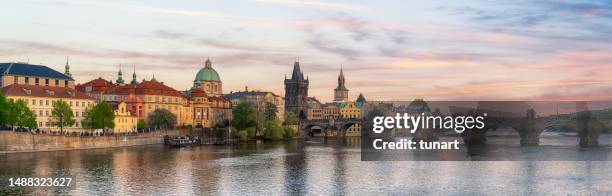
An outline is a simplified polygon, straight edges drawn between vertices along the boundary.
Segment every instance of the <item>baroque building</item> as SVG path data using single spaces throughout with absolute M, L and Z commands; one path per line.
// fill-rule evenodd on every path
M 222 87 L 219 75 L 212 67 L 210 59 L 205 62 L 204 68 L 200 69 L 196 75 L 193 86 L 190 90 L 180 91 L 166 85 L 162 82 L 157 81 L 154 76 L 151 80 L 143 80 L 137 83 L 135 70 L 132 76 L 132 81 L 128 84 L 123 84 L 122 73 L 120 69 L 118 73 L 117 83 L 100 78 L 92 80 L 83 84 L 77 85 L 77 89 L 95 98 L 96 102 L 105 101 L 119 109 L 118 105 L 123 102 L 126 104 L 126 110 L 139 119 L 147 120 L 149 114 L 158 109 L 165 109 L 171 112 L 177 116 L 177 126 L 211 127 L 217 125 L 223 126 L 228 124 L 231 119 L 231 101 L 222 97 Z
M 297 115 L 300 119 L 304 119 L 307 117 L 308 105 L 308 89 L 309 81 L 307 77 L 305 78 L 303 73 L 300 68 L 299 62 L 296 60 L 294 63 L 292 74 L 290 79 L 285 78 L 284 82 L 285 86 L 285 112 L 292 112 Z
M 270 103 L 275 105 L 277 109 L 277 113 L 276 115 L 279 120 L 284 121 L 285 108 L 284 98 L 276 94 L 271 92 L 259 91 L 249 91 L 247 87 L 245 87 L 245 91 L 231 92 L 224 97 L 227 98 L 231 101 L 233 106 L 237 106 L 239 103 L 246 102 L 250 104 L 258 113 L 263 113 L 265 110 L 266 103 Z
M 50 125 L 49 120 L 52 114 L 53 104 L 57 101 L 61 100 L 67 102 L 70 106 L 74 113 L 75 124 L 70 127 L 65 127 L 65 131 L 70 132 L 81 132 L 82 122 L 86 109 L 94 105 L 94 98 L 75 90 L 74 81 L 70 75 L 68 62 L 66 62 L 65 73 L 62 73 L 43 65 L 36 65 L 25 63 L 0 63 L 0 91 L 5 94 L 9 100 L 23 100 L 27 105 L 27 107 L 35 113 L 38 129 L 42 131 L 59 131 L 59 128 Z

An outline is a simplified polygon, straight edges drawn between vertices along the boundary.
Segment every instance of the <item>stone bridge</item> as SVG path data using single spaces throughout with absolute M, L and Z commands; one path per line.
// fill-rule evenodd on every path
M 325 137 L 331 136 L 335 130 L 336 137 L 346 137 L 346 133 L 348 128 L 355 124 L 361 124 L 361 118 L 341 118 L 339 119 L 322 119 L 304 120 L 300 121 L 300 129 L 301 133 L 305 136 L 312 136 L 312 128 L 316 126 L 320 128 Z
M 500 128 L 509 127 L 519 133 L 521 145 L 539 145 L 540 137 L 541 133 L 552 128 L 566 128 L 576 132 L 579 138 L 579 145 L 583 147 L 592 146 L 597 146 L 600 133 L 612 124 L 611 119 L 600 119 L 596 118 L 588 111 L 582 111 L 571 117 L 568 116 L 564 117 L 555 116 L 539 117 L 538 118 L 534 110 L 531 109 L 526 111 L 525 117 L 507 117 L 497 118 L 493 117 L 487 118 L 487 126 L 479 130 L 475 129 L 463 131 L 462 135 L 466 143 L 484 143 L 486 140 L 486 133 Z

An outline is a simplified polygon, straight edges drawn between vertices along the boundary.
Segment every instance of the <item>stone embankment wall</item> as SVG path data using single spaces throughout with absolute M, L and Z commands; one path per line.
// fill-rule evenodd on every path
M 0 131 L 0 154 L 5 153 L 28 152 L 47 151 L 70 150 L 82 149 L 105 148 L 142 145 L 155 144 L 163 143 L 163 135 L 183 135 L 188 132 L 185 130 L 158 130 L 160 131 L 149 132 L 136 135 L 124 136 L 106 136 L 84 137 L 74 136 L 42 135 L 37 135 L 24 132 Z

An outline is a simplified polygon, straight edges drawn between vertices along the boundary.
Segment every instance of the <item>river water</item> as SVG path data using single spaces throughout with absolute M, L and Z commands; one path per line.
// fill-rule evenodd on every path
M 4 193 L 93 195 L 208 195 L 265 194 L 336 195 L 393 194 L 397 195 L 416 194 L 445 194 L 456 195 L 489 194 L 512 195 L 539 194 L 553 195 L 570 194 L 582 195 L 597 194 L 612 194 L 612 161 L 445 161 L 405 161 L 389 162 L 361 161 L 359 139 L 353 139 L 342 145 L 331 141 L 325 142 L 321 140 L 303 141 L 253 143 L 237 146 L 202 146 L 177 149 L 156 145 L 103 149 L 11 154 L 0 155 L 0 176 L 73 176 L 77 182 L 73 188 L 33 188 L 21 189 L 0 187 L 0 196 Z M 554 137 L 545 137 L 544 143 L 556 145 Z

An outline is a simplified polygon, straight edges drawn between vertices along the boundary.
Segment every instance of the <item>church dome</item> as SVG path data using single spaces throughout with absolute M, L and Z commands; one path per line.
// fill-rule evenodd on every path
M 211 63 L 210 59 L 207 59 L 205 65 L 205 67 L 199 70 L 195 78 L 195 82 L 206 81 L 215 81 L 219 82 L 221 81 L 219 75 L 215 69 L 213 69 Z

